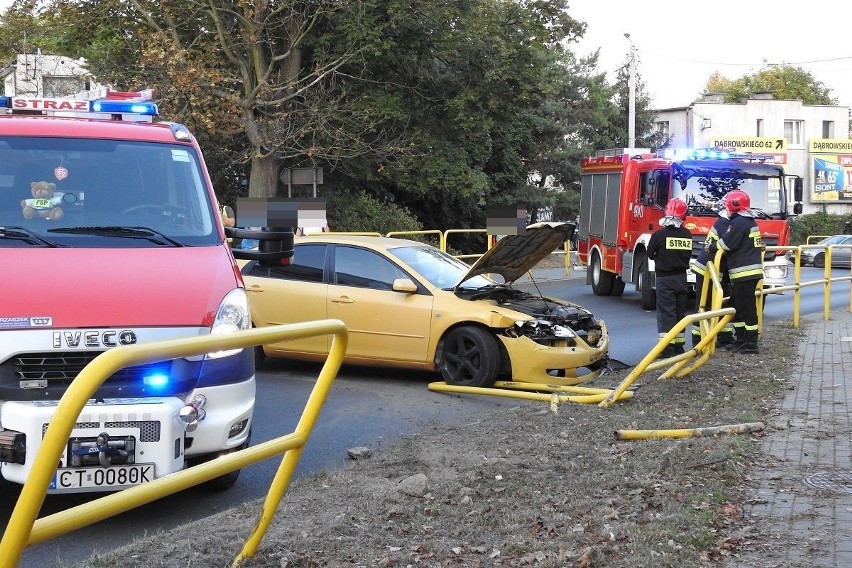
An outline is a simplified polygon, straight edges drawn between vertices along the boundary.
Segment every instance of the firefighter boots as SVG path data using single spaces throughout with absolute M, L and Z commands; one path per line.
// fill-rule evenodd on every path
M 733 353 L 742 354 L 759 354 L 758 339 L 758 330 L 746 330 L 743 332 L 744 338 L 743 342 L 739 347 L 735 347 L 732 351 Z

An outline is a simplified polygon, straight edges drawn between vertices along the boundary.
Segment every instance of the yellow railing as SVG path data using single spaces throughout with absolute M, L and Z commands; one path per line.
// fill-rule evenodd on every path
M 420 230 L 418 231 L 395 231 L 389 232 L 384 236 L 391 237 L 416 236 L 417 235 L 436 235 L 438 239 L 438 248 L 443 251 L 446 251 L 446 237 L 445 233 L 438 230 Z
M 801 289 L 810 286 L 823 286 L 823 317 L 826 322 L 830 319 L 831 303 L 831 284 L 839 282 L 850 282 L 849 297 L 849 309 L 852 313 L 852 267 L 850 267 L 850 275 L 832 278 L 831 274 L 832 266 L 832 251 L 836 248 L 851 249 L 852 245 L 800 245 L 798 246 L 767 246 L 766 251 L 785 251 L 792 250 L 794 254 L 794 271 L 793 284 L 760 291 L 763 295 L 778 294 L 788 291 L 793 291 L 793 327 L 799 327 L 801 298 L 800 299 Z M 823 274 L 822 279 L 801 282 L 801 251 L 809 249 L 825 250 L 825 262 Z
M 348 342 L 348 330 L 340 320 L 324 320 L 314 322 L 266 327 L 227 334 L 201 336 L 116 347 L 102 353 L 83 369 L 61 398 L 35 458 L 31 472 L 23 487 L 0 544 L 0 568 L 15 568 L 26 546 L 48 540 L 277 455 L 285 453 L 266 496 L 259 519 L 232 564 L 236 565 L 255 554 L 287 487 L 342 362 Z M 246 348 L 280 341 L 329 334 L 334 336 L 329 353 L 294 432 L 229 454 L 171 475 L 94 500 L 36 520 L 62 451 L 85 404 L 107 377 L 124 367 L 236 348 Z

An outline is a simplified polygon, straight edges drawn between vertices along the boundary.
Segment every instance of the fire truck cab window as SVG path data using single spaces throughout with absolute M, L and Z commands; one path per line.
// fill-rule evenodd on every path
M 670 180 L 668 172 L 656 170 L 649 172 L 642 172 L 640 175 L 640 186 L 642 201 L 645 205 L 657 205 L 664 208 L 668 201 Z

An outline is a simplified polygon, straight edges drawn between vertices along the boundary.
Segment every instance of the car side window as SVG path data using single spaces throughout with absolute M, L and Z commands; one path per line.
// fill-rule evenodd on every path
M 337 246 L 335 250 L 334 275 L 336 284 L 351 286 L 384 290 L 391 290 L 394 279 L 408 277 L 406 273 L 386 258 L 372 251 L 353 247 Z
M 291 265 L 271 268 L 264 268 L 255 262 L 247 275 L 319 283 L 323 282 L 323 274 L 325 263 L 325 258 L 327 246 L 322 244 L 303 244 L 294 247 L 293 261 Z

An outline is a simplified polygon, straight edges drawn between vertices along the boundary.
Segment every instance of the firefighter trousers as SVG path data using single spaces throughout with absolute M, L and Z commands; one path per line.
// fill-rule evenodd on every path
M 659 337 L 663 337 L 687 314 L 688 296 L 688 288 L 686 272 L 679 274 L 667 276 L 656 275 L 657 323 Z M 684 334 L 680 333 L 671 343 L 682 347 L 685 341 Z

